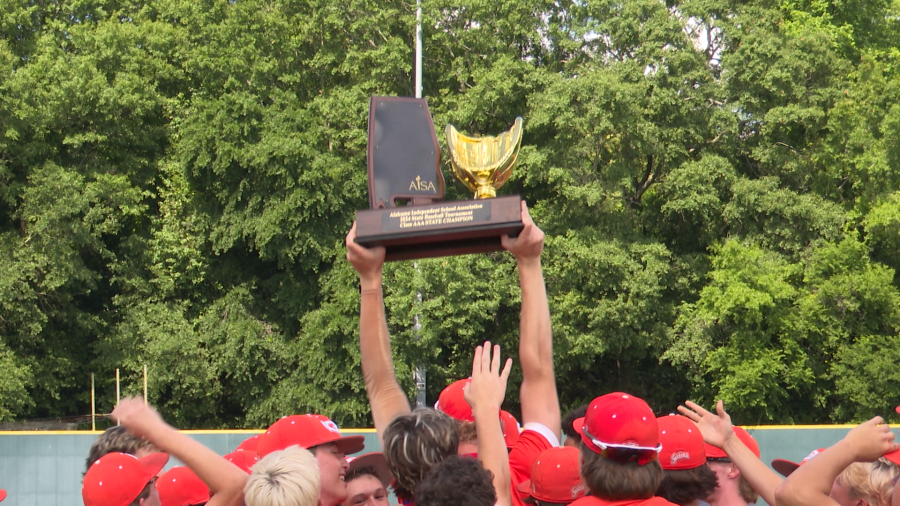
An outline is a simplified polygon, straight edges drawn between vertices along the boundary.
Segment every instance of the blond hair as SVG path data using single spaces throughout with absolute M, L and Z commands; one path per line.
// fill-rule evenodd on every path
M 244 501 L 247 506 L 313 506 L 317 505 L 320 489 L 320 473 L 316 459 L 310 451 L 294 446 L 267 455 L 252 467 L 250 476 L 244 490 Z
M 431 408 L 418 408 L 410 414 L 397 417 L 388 424 L 383 434 L 383 451 L 388 467 L 401 490 L 394 486 L 395 492 L 406 499 L 412 499 L 411 494 L 432 468 L 436 466 L 457 452 L 459 441 L 457 430 L 454 420 L 447 415 Z
M 900 468 L 883 458 L 870 463 L 854 463 L 847 467 L 836 479 L 839 484 L 847 488 L 849 497 L 855 500 L 864 500 L 871 506 L 891 506 L 891 498 L 893 490 L 893 479 L 900 474 Z

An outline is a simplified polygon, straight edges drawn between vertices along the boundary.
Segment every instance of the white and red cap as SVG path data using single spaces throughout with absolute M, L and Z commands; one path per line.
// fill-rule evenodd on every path
M 681 415 L 672 414 L 657 418 L 659 434 L 659 441 L 662 447 L 659 457 L 660 464 L 664 470 L 684 470 L 697 468 L 706 464 L 706 452 L 702 435 L 696 425 L 689 419 Z
M 385 488 L 389 486 L 393 478 L 388 467 L 386 460 L 382 452 L 372 452 L 356 457 L 346 457 L 349 466 L 349 470 L 359 469 L 360 468 L 371 467 L 376 476 Z
M 581 479 L 579 469 L 579 450 L 573 447 L 555 447 L 545 450 L 536 456 L 531 468 L 531 478 L 516 485 L 516 489 L 523 494 L 543 502 L 567 504 L 585 496 L 585 488 Z
M 171 468 L 160 476 L 156 483 L 161 506 L 193 506 L 208 503 L 211 497 L 209 487 L 188 467 L 180 466 Z
M 608 448 L 659 452 L 661 448 L 656 417 L 649 406 L 644 400 L 626 393 L 614 392 L 594 399 L 588 406 L 585 417 L 577 419 L 573 422 L 573 427 L 580 435 L 585 446 L 596 453 L 601 453 Z
M 772 459 L 771 464 L 772 468 L 782 475 L 787 477 L 798 468 L 805 463 L 818 455 L 826 449 L 820 448 L 815 450 L 814 450 L 798 463 L 783 459 Z
M 341 436 L 338 426 L 330 419 L 324 416 L 316 414 L 307 414 L 305 415 L 294 415 L 282 418 L 270 426 L 258 439 L 257 450 L 258 457 L 262 458 L 271 453 L 296 445 L 306 449 L 329 443 L 335 444 L 342 453 L 349 454 L 356 453 L 364 449 L 364 436 Z
M 255 451 L 243 450 L 238 450 L 224 456 L 224 458 L 235 465 L 246 473 L 251 475 L 251 469 L 259 460 L 257 453 Z
M 238 445 L 235 451 L 248 451 L 257 452 L 257 448 L 260 434 L 256 434 L 246 439 Z
M 140 459 L 131 454 L 114 452 L 104 455 L 94 462 L 88 470 L 83 479 L 82 492 L 84 506 L 128 506 L 136 500 L 146 486 L 159 472 L 167 463 L 169 456 L 164 453 L 155 453 Z
M 742 428 L 734 425 L 733 429 L 734 433 L 754 454 L 759 459 L 761 455 L 758 444 L 753 437 Z M 704 443 L 706 450 L 706 459 L 727 459 L 728 457 L 723 450 L 714 446 Z
M 437 401 L 434 406 L 435 409 L 442 412 L 455 419 L 466 422 L 475 422 L 474 413 L 471 407 L 465 399 L 464 394 L 464 389 L 471 381 L 471 379 L 463 379 L 452 383 L 442 390 Z

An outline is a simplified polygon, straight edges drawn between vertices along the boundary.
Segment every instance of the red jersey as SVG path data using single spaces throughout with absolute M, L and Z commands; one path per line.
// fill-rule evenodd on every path
M 608 501 L 592 496 L 585 496 L 569 504 L 569 506 L 678 506 L 660 497 L 654 497 L 647 499 L 643 499 L 616 501 Z
M 522 432 L 518 441 L 509 454 L 509 463 L 510 467 L 512 506 L 528 506 L 522 500 L 524 496 L 515 488 L 518 484 L 531 479 L 531 471 L 533 463 L 538 454 L 552 447 L 552 446 L 545 436 L 535 431 L 527 429 Z

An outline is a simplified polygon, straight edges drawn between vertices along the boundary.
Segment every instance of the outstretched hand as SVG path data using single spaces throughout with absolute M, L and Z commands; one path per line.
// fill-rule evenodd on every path
M 347 249 L 346 258 L 358 273 L 363 281 L 376 278 L 380 279 L 383 264 L 385 260 L 385 247 L 379 247 L 367 248 L 355 242 L 357 234 L 357 224 L 355 221 L 346 237 L 345 242 Z
M 481 408 L 499 410 L 505 397 L 506 387 L 512 364 L 512 359 L 508 357 L 501 371 L 501 357 L 499 344 L 493 347 L 493 358 L 491 352 L 491 343 L 487 340 L 483 346 L 476 347 L 474 356 L 471 380 L 464 389 L 464 398 L 475 411 Z
M 507 235 L 501 236 L 501 242 L 502 246 L 516 257 L 517 261 L 539 259 L 544 246 L 544 234 L 542 230 L 536 226 L 530 216 L 526 202 L 523 200 L 521 203 L 521 217 L 524 227 L 517 237 L 513 238 Z
M 714 414 L 695 403 L 691 401 L 686 401 L 685 406 L 679 406 L 678 411 L 683 415 L 692 420 L 699 428 L 705 442 L 720 449 L 724 448 L 727 441 L 735 435 L 730 417 L 724 409 L 723 401 L 719 400 L 716 405 L 717 414 Z
M 900 446 L 894 442 L 894 435 L 890 428 L 879 415 L 849 430 L 844 439 L 849 447 L 855 451 L 854 461 L 871 462 L 890 452 L 897 451 Z
M 112 412 L 110 418 L 114 421 L 125 427 L 129 432 L 143 439 L 149 439 L 153 430 L 166 425 L 157 411 L 146 404 L 141 396 L 123 398 Z

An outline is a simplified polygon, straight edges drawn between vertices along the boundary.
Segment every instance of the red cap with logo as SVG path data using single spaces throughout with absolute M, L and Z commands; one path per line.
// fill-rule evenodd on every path
M 114 452 L 101 457 L 91 465 L 83 479 L 82 492 L 84 506 L 127 506 L 134 502 L 141 493 L 146 485 L 155 477 L 168 461 L 168 454 L 162 453 L 155 453 L 140 459 L 130 454 Z
M 784 459 L 772 459 L 771 464 L 772 468 L 784 476 L 787 477 L 799 467 L 805 463 L 818 455 L 826 449 L 820 448 L 815 450 L 814 450 L 799 463 L 795 463 Z M 900 453 L 899 451 L 894 453 Z
M 733 430 L 735 434 L 754 454 L 758 458 L 760 458 L 760 450 L 758 445 L 754 438 L 742 428 L 734 425 Z M 704 443 L 706 450 L 706 459 L 727 459 L 728 457 L 723 450 L 711 445 Z
M 364 436 L 341 436 L 338 426 L 330 419 L 324 416 L 316 414 L 307 414 L 305 415 L 294 415 L 283 418 L 271 425 L 266 432 L 260 435 L 257 447 L 257 454 L 260 459 L 273 452 L 285 449 L 295 445 L 305 449 L 309 449 L 316 446 L 329 443 L 335 444 L 341 452 L 347 454 L 356 453 L 364 449 Z
M 555 447 L 541 452 L 534 460 L 531 470 L 531 479 L 520 483 L 515 487 L 518 491 L 539 501 L 555 503 L 569 503 L 584 496 L 585 488 L 582 482 L 579 471 L 579 450 L 573 447 Z
M 235 451 L 248 451 L 257 452 L 257 448 L 260 434 L 256 434 L 246 439 L 238 445 Z
M 662 449 L 659 456 L 661 467 L 666 470 L 683 470 L 696 468 L 706 464 L 706 453 L 703 438 L 697 426 L 689 419 L 680 415 L 670 414 L 670 415 L 657 418 L 657 422 L 659 430 L 659 438 Z
M 453 382 L 449 385 L 440 393 L 438 401 L 434 405 L 435 409 L 442 412 L 455 419 L 466 422 L 474 422 L 474 414 L 472 408 L 465 399 L 464 394 L 464 388 L 472 379 L 464 379 Z
M 602 455 L 608 448 L 654 452 L 660 452 L 658 426 L 656 418 L 648 404 L 643 400 L 632 395 L 620 392 L 614 392 L 594 399 L 587 408 L 586 416 L 575 420 L 572 425 L 581 436 L 583 444 L 589 449 Z
M 210 499 L 210 489 L 189 467 L 172 467 L 157 479 L 157 487 L 161 506 L 193 506 L 207 503 Z
M 251 474 L 251 469 L 259 460 L 257 453 L 254 451 L 235 451 L 224 456 L 224 458 L 235 465 L 248 474 Z
M 518 421 L 511 413 L 501 410 L 500 415 L 500 419 L 504 438 L 507 448 L 511 449 L 515 446 L 519 439 L 520 435 L 520 430 Z

